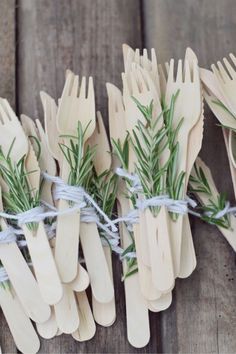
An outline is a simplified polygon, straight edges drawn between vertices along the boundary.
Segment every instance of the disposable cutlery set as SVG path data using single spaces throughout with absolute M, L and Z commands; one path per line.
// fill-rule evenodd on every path
M 150 58 L 146 49 L 141 52 L 123 45 L 124 69 L 122 76 L 123 90 L 107 82 L 109 130 L 110 142 L 100 112 L 96 113 L 94 91 L 92 78 L 80 78 L 68 69 L 61 97 L 56 101 L 45 92 L 40 93 L 44 114 L 44 129 L 41 122 L 23 114 L 19 121 L 6 99 L 0 99 L 0 260 L 0 304 L 18 349 L 24 353 L 37 353 L 40 345 L 38 334 L 47 340 L 63 333 L 70 335 L 79 342 L 90 340 L 95 335 L 96 323 L 104 327 L 111 326 L 116 318 L 115 296 L 112 263 L 112 253 L 121 260 L 124 274 L 119 276 L 124 283 L 127 333 L 130 344 L 138 348 L 144 347 L 150 340 L 149 311 L 158 312 L 165 310 L 171 305 L 175 279 L 189 277 L 197 265 L 189 219 L 189 213 L 218 226 L 232 247 L 236 249 L 233 231 L 236 226 L 232 208 L 217 190 L 208 167 L 197 157 L 202 145 L 204 117 L 203 95 L 214 113 L 222 124 L 234 187 L 236 192 L 236 169 L 235 128 L 236 103 L 233 93 L 236 77 L 233 67 L 236 62 L 235 56 L 231 56 L 233 64 L 225 60 L 226 69 L 219 63 L 212 72 L 199 68 L 197 57 L 189 47 L 186 51 L 185 58 L 177 62 L 172 59 L 162 67 L 157 61 L 155 50 L 151 49 Z M 187 194 L 189 182 L 191 192 L 195 194 L 201 205 L 201 214 Z
M 138 222 L 132 222 L 132 233 L 128 222 L 120 228 L 120 237 L 124 248 L 135 249 L 137 258 L 135 265 L 138 273 L 125 277 L 125 289 L 128 338 L 131 344 L 137 347 L 147 344 L 150 333 L 148 317 L 148 311 L 159 312 L 169 307 L 172 300 L 172 291 L 177 277 L 186 277 L 190 275 L 196 266 L 196 260 L 187 212 L 171 213 L 170 205 L 185 202 L 188 180 L 191 169 L 201 147 L 203 131 L 203 107 L 198 63 L 194 53 L 189 48 L 186 52 L 186 57 L 184 61 L 178 61 L 177 73 L 176 78 L 174 72 L 175 63 L 173 59 L 163 67 L 157 64 L 155 50 L 150 51 L 152 57 L 148 58 L 147 50 L 143 49 L 143 55 L 124 44 L 123 49 L 125 71 L 122 75 L 123 85 L 123 92 L 111 84 L 107 84 L 109 104 L 109 125 L 111 141 L 114 153 L 117 157 L 114 167 L 121 166 L 122 170 L 119 174 L 125 178 L 119 183 L 118 196 L 118 211 L 121 216 L 136 210 L 139 218 Z M 135 177 L 138 182 L 138 188 L 131 188 Z M 124 259 L 124 272 L 127 272 L 128 261 Z M 135 330 L 134 323 L 139 324 L 140 331 Z M 140 310 L 137 314 L 134 304 L 138 304 Z M 193 141 L 197 141 L 197 146 L 192 146 Z M 176 189 L 175 180 L 180 180 Z M 130 272 L 135 272 L 133 263 Z

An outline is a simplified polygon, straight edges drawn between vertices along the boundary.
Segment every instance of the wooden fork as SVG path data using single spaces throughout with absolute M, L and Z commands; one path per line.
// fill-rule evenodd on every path
M 146 48 L 143 49 L 143 54 L 141 55 L 139 49 L 134 50 L 129 46 L 127 44 L 123 44 L 122 49 L 123 47 L 123 58 L 124 62 L 125 72 L 129 72 L 131 70 L 133 62 L 134 63 L 136 63 L 147 71 L 152 79 L 157 91 L 159 98 L 161 97 L 160 82 L 158 66 L 157 62 L 156 53 L 154 48 L 151 49 L 151 57 L 149 60 L 148 53 L 148 52 Z
M 134 274 L 124 280 L 125 294 L 126 316 L 128 339 L 131 344 L 136 347 L 143 347 L 148 343 L 150 336 L 149 320 L 146 302 L 141 292 L 138 274 Z M 116 141 L 120 140 L 122 145 L 127 135 L 126 128 L 125 112 L 123 103 L 122 94 L 117 87 L 109 83 L 106 84 L 108 96 L 108 107 L 109 127 L 110 137 Z M 123 194 L 123 182 L 121 180 L 117 197 L 119 202 L 118 207 L 118 212 L 119 216 L 126 215 L 130 208 L 129 206 L 129 202 Z M 124 248 L 128 247 L 130 245 L 131 241 L 127 228 L 123 224 L 120 228 L 120 233 L 121 243 Z M 117 159 L 113 161 L 113 168 L 115 169 L 119 166 L 119 162 Z M 123 272 L 126 273 L 126 262 L 124 259 L 123 264 Z
M 185 278 L 189 276 L 195 268 L 197 263 L 195 251 L 192 236 L 190 224 L 188 215 L 184 215 L 183 226 L 182 242 L 181 251 L 180 270 L 178 276 L 181 278 Z M 188 181 L 194 163 L 198 155 L 202 145 L 203 132 L 204 116 L 204 107 L 202 102 L 202 109 L 200 118 L 197 123 L 192 129 L 189 134 L 188 149 L 186 171 L 186 180 Z M 194 61 L 197 62 L 197 58 L 195 54 L 191 48 L 187 48 L 185 58 L 189 63 L 191 72 L 193 68 L 192 68 Z M 186 188 L 188 183 L 186 182 Z
M 88 141 L 89 146 L 96 146 L 96 153 L 94 157 L 93 162 L 97 175 L 99 175 L 106 171 L 110 170 L 112 161 L 111 160 L 111 154 L 108 137 L 105 128 L 102 117 L 101 112 L 97 111 L 97 122 L 96 127 L 93 134 Z M 94 318 L 97 323 L 103 326 L 110 326 L 114 323 L 116 316 L 115 296 L 107 303 L 102 303 L 98 302 L 94 296 L 92 296 L 92 306 Z M 110 276 L 112 281 L 114 287 L 113 277 L 112 260 L 112 255 L 110 247 L 106 244 L 107 245 L 103 245 L 103 249 L 109 270 Z
M 21 303 L 27 316 L 31 318 L 34 322 L 41 323 L 47 321 L 50 315 L 50 307 L 44 302 L 38 285 L 33 275 L 31 270 L 28 265 L 16 243 L 10 243 L 6 244 L 0 244 L 0 258 L 3 265 Z M 5 230 L 8 226 L 5 220 L 1 217 L 0 221 L 1 230 Z M 3 210 L 2 200 L 1 193 L 1 188 L 0 190 L 0 210 Z
M 23 128 L 26 134 L 30 139 L 31 143 L 34 148 L 36 155 L 39 148 L 36 143 L 34 139 L 35 138 L 37 139 L 40 145 L 40 153 L 38 159 L 39 167 L 42 172 L 47 172 L 49 175 L 54 176 L 56 175 L 56 164 L 54 159 L 49 151 L 45 132 L 40 121 L 37 118 L 35 122 L 31 118 L 27 116 L 22 114 L 21 116 L 21 120 Z M 42 185 L 41 196 L 42 200 L 46 202 L 50 205 L 54 204 L 51 191 L 52 186 L 52 182 L 45 179 Z
M 62 289 L 60 281 L 50 247 L 44 227 L 43 222 L 39 222 L 36 233 L 28 229 L 26 225 L 22 226 L 27 243 L 37 279 L 44 301 L 48 304 L 53 304 L 59 301 L 62 295 Z M 7 101 L 8 100 L 0 99 L 0 116 L 1 120 L 0 125 L 0 139 L 2 148 L 4 153 L 7 154 L 11 143 L 15 138 L 15 143 L 11 151 L 11 158 L 16 164 L 23 156 L 28 154 L 29 147 L 26 135 L 25 135 L 18 119 Z M 28 156 L 26 162 L 30 163 L 31 171 L 37 171 L 33 174 L 29 174 L 31 181 L 34 177 L 35 185 L 35 189 L 38 190 L 39 186 L 40 172 L 36 157 L 35 159 Z
M 183 121 L 177 135 L 177 139 L 179 144 L 179 148 L 177 164 L 177 175 L 183 171 L 186 172 L 187 163 L 188 143 L 189 134 L 191 130 L 200 118 L 202 102 L 201 95 L 199 71 L 198 65 L 196 61 L 192 64 L 193 79 L 191 76 L 189 62 L 185 59 L 184 68 L 184 72 L 182 68 L 182 60 L 178 61 L 177 75 L 175 80 L 174 77 L 174 61 L 173 58 L 170 62 L 166 91 L 166 102 L 169 107 L 172 96 L 179 90 L 179 94 L 176 101 L 173 120 L 173 127 L 176 128 L 183 117 Z M 181 253 L 181 248 L 183 225 L 183 215 L 179 215 L 176 222 L 171 221 L 173 246 L 172 247 L 174 258 L 174 266 L 176 277 L 179 273 Z M 185 192 L 187 181 L 185 174 L 183 183 L 184 183 L 183 197 L 185 197 Z
M 65 84 L 59 104 L 57 115 L 57 125 L 59 133 L 65 135 L 77 135 L 78 121 L 80 120 L 83 130 L 87 127 L 84 139 L 86 141 L 92 134 L 95 128 L 95 101 L 94 96 L 93 81 L 91 77 L 89 78 L 88 89 L 88 94 L 86 97 L 86 81 L 85 77 L 82 78 L 80 88 L 79 87 L 79 77 L 68 71 Z M 59 216 L 57 220 L 56 240 L 55 257 L 62 280 L 62 281 L 67 283 L 72 281 L 76 277 L 77 271 L 80 224 L 80 212 L 76 212 L 72 214 L 64 216 Z M 61 177 L 67 184 L 70 171 L 69 165 L 64 157 L 61 166 Z M 64 200 L 60 200 L 58 204 L 59 211 L 69 207 L 69 203 Z
M 233 114 L 234 113 L 236 116 L 236 99 L 234 93 L 236 89 L 236 73 L 235 69 L 236 65 L 236 57 L 231 53 L 229 55 L 232 61 L 232 65 L 227 58 L 223 58 L 224 65 L 219 61 L 217 62 L 217 66 L 214 64 L 211 65 L 212 70 L 216 79 L 218 82 L 222 93 L 226 100 L 227 104 Z
M 57 160 L 60 166 L 61 152 L 59 147 L 60 139 L 59 133 L 58 131 L 56 122 L 57 106 L 54 99 L 44 91 L 40 91 L 40 95 L 43 106 L 44 112 L 44 121 L 45 125 L 46 137 L 48 149 L 55 160 Z M 71 282 L 72 289 L 79 292 L 85 290 L 89 285 L 89 277 L 87 272 L 79 262 L 78 265 L 78 269 L 76 278 Z

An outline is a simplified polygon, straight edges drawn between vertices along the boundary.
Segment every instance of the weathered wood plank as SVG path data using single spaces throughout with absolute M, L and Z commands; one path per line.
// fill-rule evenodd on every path
M 96 91 L 97 108 L 101 110 L 107 123 L 107 102 L 105 84 L 107 80 L 120 86 L 121 82 L 120 74 L 123 66 L 121 45 L 124 41 L 134 47 L 141 46 L 141 26 L 139 2 L 132 0 L 99 0 L 95 1 L 89 0 L 19 0 L 18 21 L 18 36 L 20 44 L 18 50 L 18 99 L 19 111 L 34 117 L 41 117 L 41 106 L 38 95 L 39 89 L 44 89 L 54 96 L 59 97 L 63 86 L 65 69 L 69 68 L 82 75 L 94 75 Z M 126 353 L 131 352 L 156 353 L 159 341 L 159 315 L 152 316 L 152 341 L 147 347 L 141 350 L 136 350 L 129 345 L 126 335 L 125 304 L 123 286 L 120 280 L 121 276 L 121 266 L 118 260 L 114 260 L 115 283 L 117 307 L 117 320 L 111 328 L 102 328 L 98 326 L 95 338 L 87 343 L 78 344 L 68 336 L 61 336 L 50 341 L 42 341 L 41 352 L 46 353 L 96 353 Z
M 0 97 L 4 97 L 8 99 L 12 105 L 15 105 L 15 0 L 2 0 L 0 4 Z M 4 353 L 16 353 L 17 351 L 13 339 L 11 335 L 4 317 L 0 309 L 0 345 Z
M 235 308 L 236 302 L 235 293 L 236 289 L 235 274 L 235 257 L 234 253 L 215 228 L 194 220 L 192 224 L 198 261 L 197 269 L 190 279 L 178 281 L 176 289 L 176 301 L 174 306 L 162 315 L 162 346 L 163 352 L 170 353 L 229 353 L 235 352 L 236 344 L 236 323 Z M 231 51 L 235 51 L 236 21 L 235 0 L 222 1 L 218 0 L 143 0 L 144 45 L 150 48 L 156 48 L 160 63 L 172 58 L 183 58 L 186 46 L 191 46 L 196 52 L 199 58 L 200 65 L 208 67 L 213 62 L 220 59 Z M 201 155 L 205 161 L 211 168 L 219 189 L 226 192 L 231 200 L 233 200 L 233 193 L 228 164 L 221 131 L 211 113 L 206 109 L 206 119 L 204 135 L 204 143 Z

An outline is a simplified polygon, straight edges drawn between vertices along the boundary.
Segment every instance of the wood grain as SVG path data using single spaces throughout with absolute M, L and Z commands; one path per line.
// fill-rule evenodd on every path
M 19 111 L 35 118 L 42 118 L 41 104 L 39 100 L 39 90 L 43 89 L 55 97 L 59 97 L 63 86 L 65 69 L 69 68 L 82 75 L 93 75 L 95 83 L 97 107 L 101 112 L 107 123 L 107 97 L 105 83 L 108 81 L 121 86 L 121 71 L 123 70 L 122 43 L 126 42 L 135 47 L 141 47 L 141 19 L 139 2 L 132 0 L 78 0 L 19 0 L 18 15 L 18 36 L 20 44 L 17 51 L 18 65 L 18 103 Z M 61 336 L 49 341 L 41 341 L 41 353 L 137 353 L 156 353 L 160 342 L 159 325 L 159 315 L 152 316 L 152 340 L 146 348 L 137 351 L 128 344 L 126 332 L 125 305 L 123 286 L 121 279 L 121 265 L 118 259 L 114 257 L 113 264 L 115 276 L 117 319 L 114 325 L 108 329 L 97 326 L 97 331 L 94 339 L 86 343 L 77 343 L 69 336 Z
M 197 269 L 189 279 L 177 281 L 175 294 L 176 300 L 174 306 L 162 315 L 162 351 L 168 353 L 230 353 L 235 352 L 236 344 L 236 317 L 235 313 L 236 299 L 235 295 L 236 283 L 234 279 L 236 275 L 235 262 L 235 254 L 215 227 L 204 224 L 198 220 L 194 219 L 192 225 L 198 262 Z M 236 22 L 235 1 L 231 0 L 222 1 L 218 0 L 143 0 L 144 45 L 149 48 L 153 47 L 157 50 L 159 61 L 164 62 L 172 57 L 176 59 L 184 57 L 186 47 L 190 46 L 196 51 L 201 66 L 209 67 L 211 63 L 227 55 L 230 51 L 235 52 Z M 203 147 L 200 155 L 211 168 L 219 190 L 226 193 L 233 203 L 233 191 L 221 129 L 216 126 L 217 122 L 207 108 L 206 115 Z
M 4 97 L 8 99 L 13 106 L 15 106 L 15 0 L 2 0 L 0 6 L 0 97 Z M 4 317 L 0 309 L 0 345 L 2 349 L 3 353 L 16 353 L 17 351 L 13 339 L 11 335 Z

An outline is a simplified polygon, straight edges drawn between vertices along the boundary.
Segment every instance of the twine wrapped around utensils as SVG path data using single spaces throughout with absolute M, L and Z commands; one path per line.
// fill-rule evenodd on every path
M 177 200 L 170 198 L 166 193 L 165 195 L 161 195 L 146 199 L 138 199 L 136 203 L 136 207 L 140 210 L 144 210 L 149 207 L 157 207 L 166 206 L 169 212 L 178 213 L 176 214 L 181 214 L 194 213 L 188 207 L 189 204 L 193 208 L 197 207 L 197 203 L 192 199 L 188 197 L 182 200 Z M 121 168 L 117 168 L 116 173 L 121 177 L 128 179 L 131 183 L 131 187 L 129 188 L 130 192 L 134 193 L 138 193 L 142 192 L 142 187 L 138 175 L 128 173 L 128 172 Z M 137 216 L 131 213 L 131 218 L 135 218 Z M 195 212 L 194 215 L 198 215 Z

